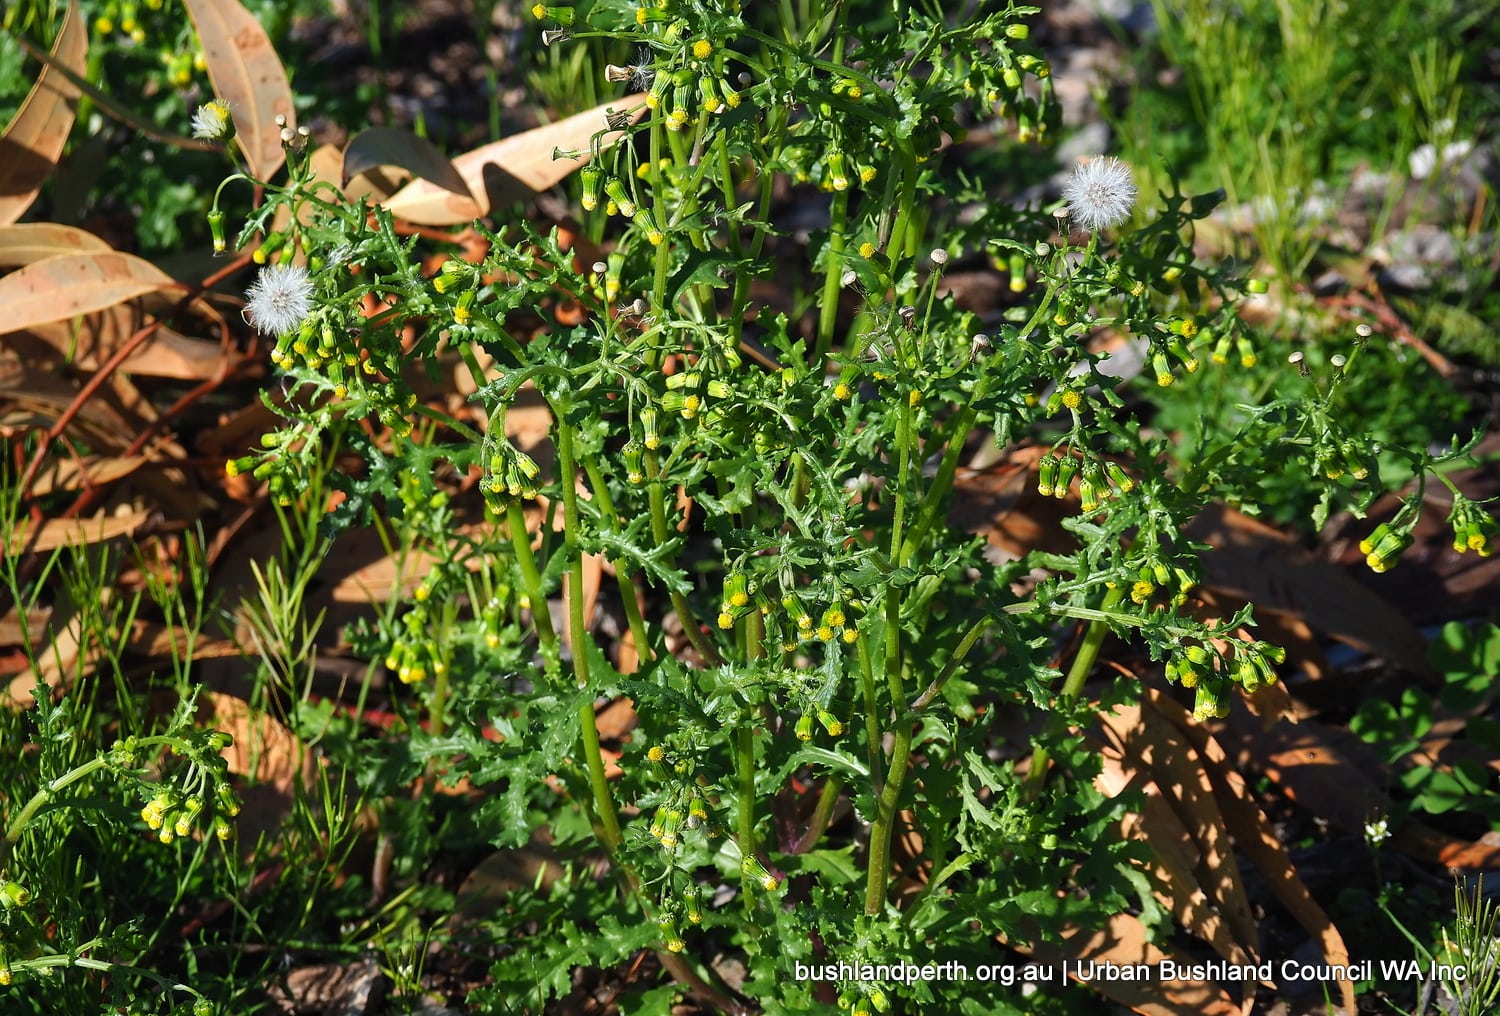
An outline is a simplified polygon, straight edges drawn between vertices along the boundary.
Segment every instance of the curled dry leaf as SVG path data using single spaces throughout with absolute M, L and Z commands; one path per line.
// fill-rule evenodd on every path
M 147 461 L 146 455 L 128 456 L 91 456 L 80 459 L 53 459 L 48 461 L 37 474 L 30 487 L 31 494 L 37 498 L 61 491 L 76 491 L 84 488 L 106 485 L 131 474 Z
M 50 64 L 44 67 L 22 105 L 0 136 L 0 223 L 14 223 L 34 201 L 42 185 L 56 166 L 74 122 L 78 89 L 59 68 L 68 68 L 81 76 L 86 69 L 87 35 L 75 0 L 70 1 L 52 51 L 56 67 Z
M 1254 801 L 1251 791 L 1218 742 L 1199 724 L 1195 723 L 1185 707 L 1158 691 L 1148 692 L 1149 706 L 1166 719 L 1192 743 L 1204 763 L 1228 829 L 1240 851 L 1261 871 L 1269 888 L 1314 941 L 1318 942 L 1329 964 L 1347 965 L 1350 958 L 1341 935 L 1305 886 L 1267 818 Z M 1346 1012 L 1356 1012 L 1353 983 L 1346 979 L 1338 982 Z M 1249 717 L 1246 725 L 1258 725 L 1259 721 Z
M 235 121 L 237 142 L 245 157 L 251 174 L 266 181 L 281 167 L 285 157 L 275 116 L 282 115 L 290 120 L 294 115 L 293 99 L 286 73 L 265 30 L 250 12 L 236 0 L 184 0 L 184 5 L 196 28 L 206 61 L 208 74 L 216 95 L 228 103 Z
M 458 196 L 472 200 L 467 184 L 455 166 L 430 141 L 402 128 L 377 127 L 363 130 L 348 142 L 343 153 L 340 185 L 346 186 L 354 176 L 380 166 L 396 166 L 406 170 L 419 179 L 425 180 Z
M 20 520 L 12 531 L 5 536 L 5 553 L 12 555 L 28 552 L 45 553 L 65 546 L 81 546 L 127 535 L 144 525 L 150 512 L 139 510 L 116 516 L 99 516 L 89 519 L 58 519 L 46 521 L 35 527 L 27 520 Z
M 242 699 L 219 692 L 206 692 L 200 697 L 198 719 L 201 724 L 230 734 L 235 742 L 223 752 L 230 772 L 246 777 L 256 783 L 269 784 L 281 793 L 290 795 L 312 755 L 294 734 L 269 714 L 254 709 Z
M 645 113 L 644 96 L 634 95 L 618 99 L 564 119 L 475 149 L 451 160 L 473 197 L 466 197 L 423 179 L 415 180 L 383 203 L 392 213 L 414 223 L 430 225 L 455 225 L 486 214 L 494 204 L 517 200 L 551 188 L 586 163 L 592 137 L 603 129 L 606 110 L 626 110 L 633 121 Z M 586 153 L 579 158 L 553 159 L 557 149 Z M 622 138 L 622 132 L 609 132 L 603 141 L 606 146 Z
M 1258 934 L 1237 861 L 1212 786 L 1198 756 L 1185 737 L 1148 706 L 1122 706 L 1099 716 L 1106 742 L 1101 753 L 1105 765 L 1097 782 L 1104 793 L 1114 796 L 1129 786 L 1141 786 L 1147 795 L 1145 812 L 1128 827 L 1131 834 L 1152 844 L 1157 863 L 1151 872 L 1161 894 L 1184 927 L 1209 943 L 1228 963 L 1258 963 Z
M 1406 617 L 1377 594 L 1339 568 L 1312 555 L 1275 530 L 1228 507 L 1212 506 L 1195 519 L 1185 532 L 1189 539 L 1210 544 L 1213 549 L 1202 557 L 1204 584 L 1256 604 L 1257 611 L 1278 611 L 1300 617 L 1317 630 L 1422 675 L 1431 671 L 1426 655 L 1426 641 Z

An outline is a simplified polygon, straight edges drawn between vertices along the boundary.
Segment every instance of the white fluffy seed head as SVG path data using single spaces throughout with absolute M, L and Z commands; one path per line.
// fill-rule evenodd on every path
M 1062 193 L 1067 202 L 1071 220 L 1085 231 L 1098 232 L 1123 222 L 1132 212 L 1138 193 L 1130 168 L 1118 159 L 1100 156 L 1079 163 L 1064 186 Z
M 192 136 L 197 139 L 213 141 L 226 141 L 234 135 L 234 127 L 228 105 L 220 100 L 213 100 L 198 107 L 191 119 Z
M 280 337 L 296 331 L 311 312 L 312 306 L 313 284 L 307 269 L 299 265 L 273 265 L 262 270 L 256 280 L 246 292 L 245 316 L 250 325 L 263 334 Z

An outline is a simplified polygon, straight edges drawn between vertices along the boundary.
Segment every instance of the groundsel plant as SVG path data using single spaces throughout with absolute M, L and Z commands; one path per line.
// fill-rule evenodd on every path
M 1117 825 L 1131 803 L 1096 791 L 1097 757 L 1082 735 L 1098 702 L 1085 685 L 1110 632 L 1142 648 L 1189 697 L 1199 721 L 1225 715 L 1237 695 L 1277 681 L 1282 650 L 1254 637 L 1251 609 L 1214 617 L 1194 598 L 1198 550 L 1182 536 L 1187 521 L 1215 499 L 1254 504 L 1259 471 L 1240 468 L 1240 445 L 1272 434 L 1332 508 L 1360 510 L 1377 492 L 1371 450 L 1329 397 L 1354 360 L 1306 375 L 1289 363 L 1282 397 L 1231 419 L 1187 474 L 1168 472 L 1168 438 L 1138 416 L 1088 340 L 1107 330 L 1144 351 L 1146 399 L 1255 362 L 1262 340 L 1236 312 L 1243 295 L 1265 287 L 1194 258 L 1193 229 L 1220 198 L 1172 193 L 1140 205 L 1129 167 L 1103 156 L 1076 167 L 1055 215 L 995 195 L 960 229 L 946 203 L 946 146 L 981 122 L 1026 143 L 1050 141 L 1058 123 L 1047 59 L 1028 43 L 1033 6 L 984 4 L 954 21 L 901 3 L 865 19 L 845 4 L 742 8 L 736 0 L 532 7 L 544 45 L 609 44 L 634 65 L 598 65 L 602 87 L 646 86 L 643 117 L 611 116 L 587 150 L 570 151 L 578 211 L 603 253 L 586 259 L 517 216 L 474 224 L 489 250 L 423 275 L 421 242 L 378 207 L 354 206 L 314 178 L 299 135 L 285 134 L 289 168 L 235 239 L 265 265 L 247 293 L 246 319 L 270 337 L 283 383 L 264 399 L 284 424 L 230 464 L 291 506 L 335 448 L 363 456 L 329 522 L 335 528 L 396 517 L 438 549 L 455 547 L 452 478 L 477 486 L 498 546 L 452 554 L 357 644 L 401 680 L 411 711 L 402 750 L 495 793 L 473 816 L 494 845 L 521 846 L 539 826 L 556 846 L 606 856 L 612 876 L 516 896 L 502 922 L 566 922 L 570 936 L 520 941 L 471 1001 L 478 1012 L 568 991 L 573 964 L 611 964 L 653 947 L 676 980 L 716 1005 L 798 1009 L 835 1001 L 856 1012 L 994 1001 L 990 984 L 807 980 L 797 964 L 994 961 L 997 935 L 1022 946 L 1133 909 L 1151 923 L 1164 917 Z M 1049 548 L 999 563 L 947 517 L 967 457 L 992 444 L 1017 447 L 1039 493 L 1065 501 L 1067 519 Z M 959 258 L 989 259 L 1010 273 L 1011 303 L 987 320 L 956 308 L 942 279 Z M 446 356 L 468 365 L 483 432 L 417 400 L 411 373 Z M 636 662 L 623 668 L 585 616 L 585 557 L 608 562 Z M 640 723 L 609 773 L 594 707 L 621 696 L 634 702 Z M 551 439 L 540 453 L 508 437 L 507 412 L 532 391 L 551 409 Z M 790 238 L 778 194 L 827 214 L 805 249 Z M 804 280 L 815 299 L 805 323 L 755 288 Z M 1399 518 L 1368 553 L 1387 564 L 1415 518 Z M 1482 510 L 1457 509 L 1467 546 L 1490 533 Z M 705 963 L 732 954 L 747 972 L 732 990 Z M 1099 690 L 1107 702 L 1133 693 L 1135 681 Z M 1007 739 L 1031 715 L 1038 733 L 1019 743 Z M 533 539 L 527 513 L 551 519 Z

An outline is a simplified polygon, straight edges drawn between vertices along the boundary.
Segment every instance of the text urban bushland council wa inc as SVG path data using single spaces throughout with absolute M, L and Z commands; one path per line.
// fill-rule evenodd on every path
M 973 967 L 954 961 L 921 965 L 909 963 L 879 964 L 860 963 L 794 964 L 797 980 L 908 983 L 923 981 L 987 981 L 1009 986 L 1019 983 L 1055 983 L 1071 978 L 1081 981 L 1182 981 L 1197 980 L 1274 982 L 1278 980 L 1313 981 L 1343 980 L 1392 982 L 1437 979 L 1455 982 L 1467 980 L 1466 967 L 1455 964 L 1422 964 L 1414 960 L 1366 960 L 1344 964 L 1311 963 L 1288 959 L 1279 963 L 1237 964 L 1222 962 L 1181 963 L 1169 960 L 1148 964 L 1121 964 L 1088 960 L 1044 963 L 977 965 Z

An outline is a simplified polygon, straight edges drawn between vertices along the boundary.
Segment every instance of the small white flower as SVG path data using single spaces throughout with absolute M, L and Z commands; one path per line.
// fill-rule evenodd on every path
M 214 141 L 226 141 L 232 136 L 234 131 L 232 119 L 227 104 L 218 100 L 213 100 L 198 107 L 191 119 L 192 136 L 198 139 Z
M 1069 205 L 1068 214 L 1072 221 L 1087 231 L 1097 232 L 1123 222 L 1132 212 L 1138 193 L 1129 167 L 1115 158 L 1101 156 L 1080 163 L 1063 187 L 1062 195 Z
M 1389 837 L 1388 821 L 1384 818 L 1379 819 L 1365 823 L 1364 831 L 1367 844 L 1372 847 L 1378 845 Z
M 312 306 L 313 285 L 310 275 L 304 267 L 296 265 L 275 265 L 263 269 L 246 294 L 245 318 L 251 326 L 263 334 L 280 337 L 296 331 L 311 312 Z

